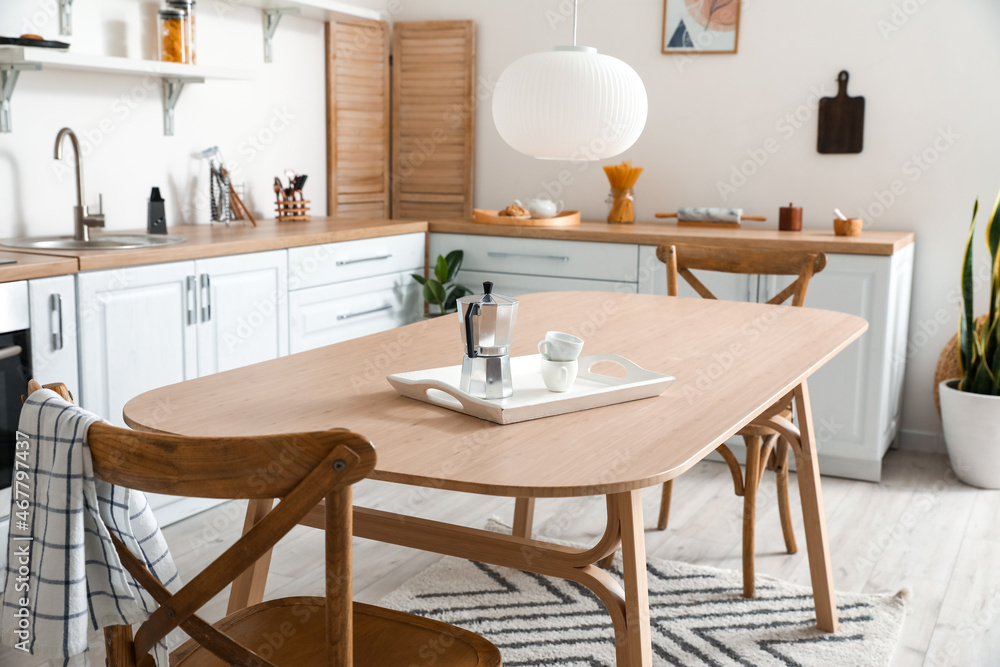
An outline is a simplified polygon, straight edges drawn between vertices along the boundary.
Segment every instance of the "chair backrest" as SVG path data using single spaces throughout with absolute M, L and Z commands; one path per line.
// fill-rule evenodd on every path
M 786 250 L 754 249 L 677 244 L 673 245 L 662 245 L 657 248 L 657 257 L 666 264 L 668 295 L 678 297 L 679 285 L 678 277 L 682 277 L 702 298 L 713 299 L 717 298 L 691 271 L 698 270 L 740 274 L 785 275 L 797 275 L 795 280 L 766 303 L 779 305 L 792 297 L 792 306 L 803 306 L 811 277 L 826 267 L 825 253 Z
M 327 431 L 255 437 L 199 438 L 131 431 L 96 422 L 87 433 L 96 478 L 140 491 L 209 498 L 282 498 L 281 502 L 238 541 L 175 594 L 164 588 L 118 538 L 111 536 L 123 565 L 160 605 L 136 631 L 128 664 L 152 664 L 151 649 L 178 625 L 213 655 L 230 664 L 274 667 L 270 663 L 199 618 L 194 613 L 264 555 L 321 500 L 326 500 L 326 567 L 328 643 L 327 665 L 349 665 L 351 653 L 351 554 L 352 484 L 370 475 L 377 461 L 373 445 L 360 435 L 342 429 Z M 72 400 L 63 385 L 46 385 L 67 399 Z M 27 390 L 29 394 L 42 387 L 32 379 Z

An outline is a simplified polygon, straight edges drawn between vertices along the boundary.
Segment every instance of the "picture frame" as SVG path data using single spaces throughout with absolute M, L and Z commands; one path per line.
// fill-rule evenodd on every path
M 664 0 L 663 25 L 661 52 L 668 55 L 685 54 L 734 54 L 738 53 L 741 6 L 742 0 Z

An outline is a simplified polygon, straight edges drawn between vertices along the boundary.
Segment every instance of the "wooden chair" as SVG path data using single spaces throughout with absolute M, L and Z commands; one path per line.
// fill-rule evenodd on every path
M 95 422 L 87 433 L 96 477 L 117 485 L 154 493 L 215 498 L 281 498 L 277 507 L 177 593 L 168 592 L 119 540 L 112 538 L 123 565 L 161 606 L 134 632 L 126 625 L 106 629 L 107 664 L 112 667 L 148 667 L 154 664 L 150 650 L 170 632 L 179 626 L 193 638 L 171 654 L 171 665 L 190 667 L 233 665 L 264 667 L 323 665 L 342 667 L 423 664 L 429 646 L 439 666 L 495 667 L 502 664 L 498 650 L 484 638 L 444 623 L 352 601 L 351 565 L 352 485 L 371 473 L 377 460 L 373 446 L 360 435 L 343 430 L 256 437 L 198 438 L 136 432 Z M 197 616 L 195 612 L 253 564 L 325 497 L 326 553 L 325 597 L 296 597 L 264 602 L 233 613 L 213 626 Z M 282 635 L 285 641 L 266 643 L 264 636 Z M 64 385 L 48 385 L 69 400 Z M 28 394 L 42 387 L 32 379 Z
M 778 250 L 753 250 L 686 245 L 662 245 L 657 248 L 657 257 L 666 264 L 668 296 L 678 296 L 679 286 L 678 276 L 682 278 L 703 298 L 712 299 L 718 298 L 691 272 L 697 270 L 741 274 L 782 275 L 797 275 L 796 279 L 770 300 L 768 304 L 781 304 L 791 298 L 793 307 L 802 307 L 811 278 L 826 267 L 825 254 Z M 757 490 L 765 467 L 776 471 L 778 506 L 785 544 L 788 554 L 796 553 L 797 549 L 790 514 L 788 491 L 788 472 L 789 444 L 770 428 L 748 425 L 737 433 L 743 437 L 747 449 L 745 476 L 730 449 L 725 444 L 716 448 L 730 467 L 736 495 L 744 498 L 743 527 L 743 559 L 744 597 L 754 597 L 754 546 Z M 667 528 L 673 484 L 673 479 L 663 485 L 657 529 L 663 530 Z M 781 415 L 790 419 L 793 410 L 790 404 L 781 408 Z

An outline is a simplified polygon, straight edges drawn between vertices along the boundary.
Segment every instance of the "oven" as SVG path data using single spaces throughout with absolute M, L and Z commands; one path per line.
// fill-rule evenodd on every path
M 9 515 L 10 503 L 10 490 L 15 450 L 15 441 L 21 406 L 21 396 L 26 392 L 26 385 L 31 376 L 31 361 L 29 331 L 30 320 L 27 281 L 0 283 L 0 522 Z

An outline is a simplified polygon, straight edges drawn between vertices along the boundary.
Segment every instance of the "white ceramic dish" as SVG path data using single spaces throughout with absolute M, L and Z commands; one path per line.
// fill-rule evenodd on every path
M 578 378 L 570 391 L 559 393 L 551 392 L 545 387 L 540 371 L 541 355 L 534 355 L 510 358 L 514 394 L 509 399 L 487 400 L 471 396 L 458 388 L 461 372 L 461 365 L 434 369 L 389 375 L 386 379 L 401 395 L 500 424 L 508 424 L 658 396 L 674 381 L 673 377 L 646 370 L 622 356 L 610 354 L 580 356 Z M 600 362 L 612 362 L 624 368 L 626 372 L 622 378 L 593 373 L 591 369 Z

